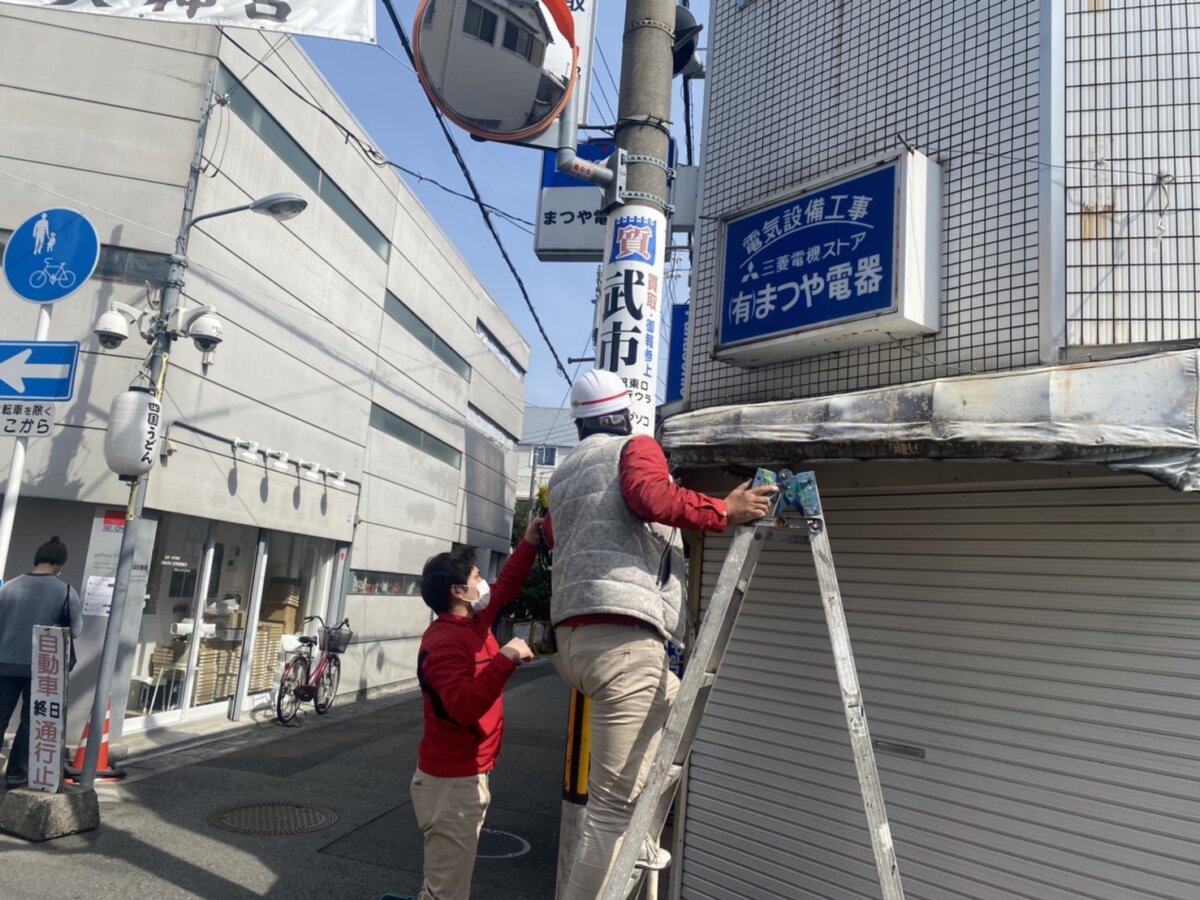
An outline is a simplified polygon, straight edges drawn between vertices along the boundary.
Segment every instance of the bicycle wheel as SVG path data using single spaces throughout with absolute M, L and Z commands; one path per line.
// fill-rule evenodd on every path
M 281 678 L 277 694 L 276 707 L 278 720 L 282 723 L 287 723 L 295 717 L 301 702 L 296 690 L 300 686 L 305 684 L 308 679 L 308 661 L 302 656 L 296 655 L 287 665 Z
M 322 675 L 315 702 L 315 709 L 318 714 L 323 714 L 329 710 L 333 704 L 340 680 L 340 659 L 335 655 L 331 655 L 327 666 Z
M 68 270 L 64 270 L 59 277 L 58 286 L 64 288 L 70 288 L 75 282 L 75 274 Z
M 48 277 L 45 271 L 39 271 L 32 273 L 29 279 L 30 286 L 35 289 L 39 289 L 45 286 Z

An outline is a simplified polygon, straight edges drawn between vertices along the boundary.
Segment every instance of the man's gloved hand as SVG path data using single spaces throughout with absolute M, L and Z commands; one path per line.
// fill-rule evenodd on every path
M 773 485 L 766 485 L 755 488 L 751 487 L 752 482 L 748 480 L 733 490 L 725 499 L 728 525 L 740 525 L 761 518 L 767 514 L 774 503 L 778 488 Z

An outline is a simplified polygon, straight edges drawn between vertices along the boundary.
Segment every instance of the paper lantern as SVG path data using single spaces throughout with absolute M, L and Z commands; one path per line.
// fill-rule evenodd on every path
M 162 425 L 161 405 L 147 388 L 134 387 L 116 397 L 112 405 L 105 441 L 105 454 L 108 467 L 123 480 L 134 480 L 152 470 L 157 454 L 157 445 Z

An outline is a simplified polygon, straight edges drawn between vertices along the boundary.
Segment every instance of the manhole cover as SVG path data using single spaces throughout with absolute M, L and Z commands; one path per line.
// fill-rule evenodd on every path
M 529 843 L 519 836 L 508 832 L 486 828 L 482 828 L 480 835 L 477 856 L 481 858 L 501 859 L 514 858 L 527 854 L 531 848 Z
M 242 834 L 269 835 L 290 835 L 316 831 L 332 826 L 338 819 L 337 814 L 330 810 L 283 802 L 263 802 L 228 809 L 212 813 L 208 818 L 209 823 L 224 830 Z

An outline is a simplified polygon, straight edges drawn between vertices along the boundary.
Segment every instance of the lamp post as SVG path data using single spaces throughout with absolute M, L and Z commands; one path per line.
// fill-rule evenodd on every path
M 172 318 L 179 305 L 187 264 L 186 252 L 190 228 L 201 221 L 244 211 L 258 212 L 282 222 L 299 214 L 307 207 L 307 200 L 295 193 L 276 193 L 242 205 L 193 216 L 195 198 L 203 163 L 203 151 L 213 96 L 213 79 L 211 75 L 208 82 L 186 190 L 180 226 L 163 289 L 160 307 L 146 338 L 153 344 L 147 365 L 151 389 L 156 401 L 161 401 L 171 346 L 176 337 L 182 336 L 172 325 Z M 135 550 L 143 533 L 147 472 L 133 479 L 119 554 L 112 598 L 89 721 L 99 727 L 104 720 L 130 597 Z M 86 788 L 93 788 L 102 741 L 92 740 L 87 745 L 80 782 Z M 141 589 L 138 601 L 143 597 L 148 569 L 137 579 Z

